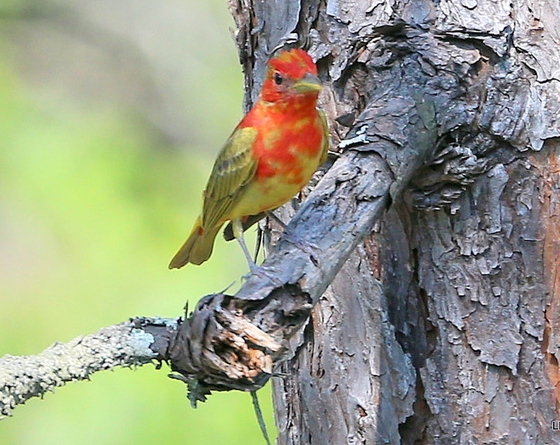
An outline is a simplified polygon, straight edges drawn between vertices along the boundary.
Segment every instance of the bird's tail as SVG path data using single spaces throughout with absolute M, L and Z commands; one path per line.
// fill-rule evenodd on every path
M 211 255 L 215 238 L 221 226 L 218 226 L 209 230 L 204 230 L 201 226 L 201 218 L 199 217 L 195 223 L 191 234 L 179 250 L 172 259 L 169 265 L 169 269 L 180 268 L 189 263 L 199 265 L 208 259 Z

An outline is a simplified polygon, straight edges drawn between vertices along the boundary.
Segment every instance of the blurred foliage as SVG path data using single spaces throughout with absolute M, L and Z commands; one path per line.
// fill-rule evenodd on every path
M 216 153 L 241 115 L 242 77 L 228 27 L 232 26 L 224 0 L 203 2 L 168 0 L 157 3 L 139 0 L 38 3 L 11 0 L 0 7 L 0 355 L 36 354 L 57 340 L 63 342 L 137 315 L 179 317 L 187 300 L 191 308 L 201 296 L 225 288 L 247 271 L 239 246 L 218 239 L 214 256 L 206 264 L 169 272 L 166 265 L 188 234 L 201 202 L 200 196 Z M 0 443 L 7 445 L 122 444 L 263 444 L 248 393 L 215 394 L 196 410 L 190 408 L 183 385 L 168 378 L 165 364 L 161 371 L 150 367 L 94 374 L 91 382 L 76 382 L 15 409 L 14 417 L 0 421 Z M 273 431 L 269 390 L 265 389 L 260 396 L 268 426 Z

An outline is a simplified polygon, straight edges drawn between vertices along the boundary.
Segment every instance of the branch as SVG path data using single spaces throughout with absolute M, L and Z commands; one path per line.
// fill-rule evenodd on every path
M 41 397 L 47 392 L 73 381 L 86 380 L 95 372 L 112 369 L 119 366 L 124 367 L 140 366 L 162 357 L 157 353 L 158 348 L 165 349 L 167 343 L 178 326 L 177 319 L 135 319 L 118 325 L 103 328 L 92 334 L 74 339 L 66 343 L 56 343 L 38 355 L 32 356 L 16 356 L 6 355 L 0 359 L 0 418 L 11 415 L 14 407 L 24 403 L 32 397 Z

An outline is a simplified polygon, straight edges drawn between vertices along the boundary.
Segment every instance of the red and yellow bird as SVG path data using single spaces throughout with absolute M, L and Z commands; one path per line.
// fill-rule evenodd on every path
M 265 212 L 273 210 L 286 203 L 306 185 L 316 170 L 326 159 L 328 151 L 328 128 L 325 116 L 316 106 L 321 86 L 316 66 L 305 50 L 293 49 L 280 53 L 269 61 L 263 86 L 258 100 L 234 130 L 217 157 L 204 192 L 202 213 L 196 221 L 189 237 L 170 262 L 169 268 L 179 268 L 189 263 L 200 265 L 211 256 L 215 237 L 224 223 L 231 221 L 234 237 L 239 241 L 250 266 L 254 266 L 243 238 L 243 229 L 265 216 Z

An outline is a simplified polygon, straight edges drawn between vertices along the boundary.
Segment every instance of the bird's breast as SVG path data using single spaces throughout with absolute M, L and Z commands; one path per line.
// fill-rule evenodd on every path
M 260 132 L 254 147 L 255 156 L 258 161 L 256 176 L 257 181 L 278 180 L 292 184 L 299 184 L 303 181 L 302 188 L 316 170 L 321 159 L 325 137 L 319 116 L 316 112 L 309 116 L 302 117 L 298 119 L 288 120 L 265 131 Z

